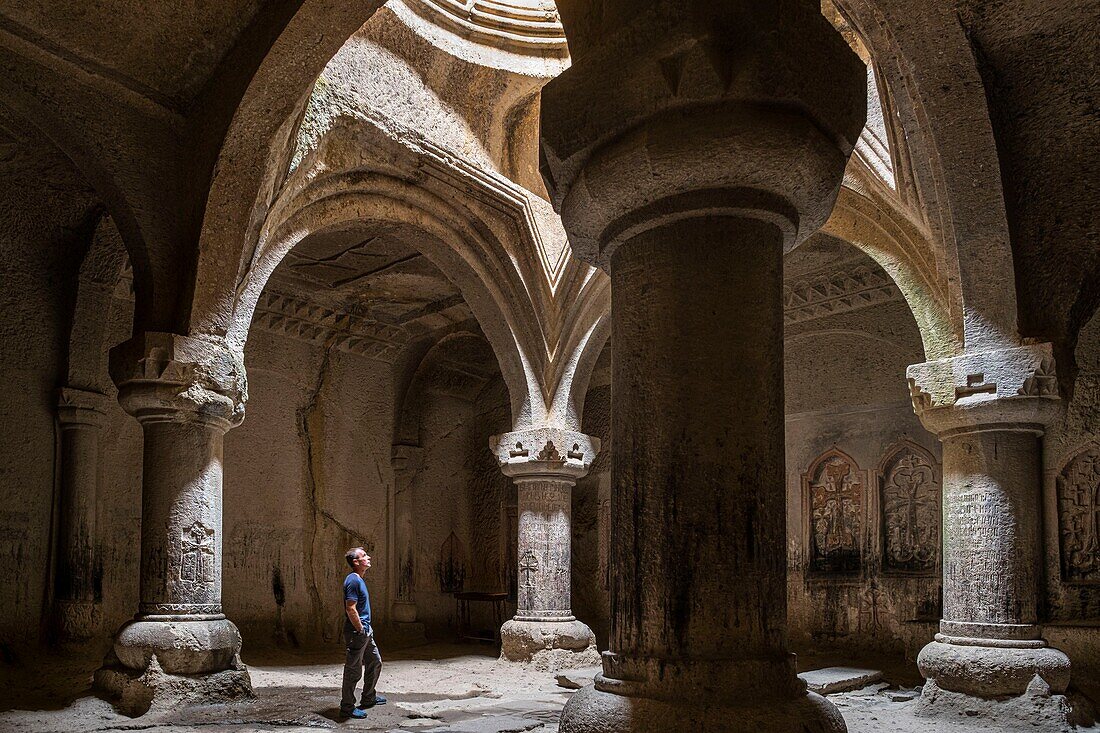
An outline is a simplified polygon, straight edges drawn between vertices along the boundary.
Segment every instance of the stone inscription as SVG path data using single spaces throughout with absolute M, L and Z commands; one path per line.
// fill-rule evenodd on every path
M 934 470 L 927 457 L 908 447 L 902 446 L 884 464 L 882 491 L 883 566 L 886 571 L 916 573 L 932 573 L 938 569 L 941 525 L 939 489 L 936 483 Z
M 860 541 L 862 522 L 864 488 L 856 466 L 842 455 L 834 454 L 817 462 L 817 467 L 809 478 L 810 527 L 810 571 L 824 573 L 858 573 L 861 565 Z
M 1100 582 L 1100 448 L 1093 448 L 1078 455 L 1068 463 L 1057 478 L 1057 486 L 1063 579 L 1070 582 Z

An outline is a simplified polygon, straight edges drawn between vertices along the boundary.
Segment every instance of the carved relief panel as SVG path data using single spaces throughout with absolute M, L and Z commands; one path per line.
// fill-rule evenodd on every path
M 850 457 L 835 448 L 817 458 L 803 477 L 803 505 L 806 528 L 806 548 L 807 568 L 812 574 L 858 574 L 861 570 L 865 531 L 864 516 L 867 484 L 866 475 Z
M 941 489 L 935 460 L 926 450 L 908 441 L 904 441 L 887 452 L 880 468 L 880 499 L 882 546 L 882 570 L 888 573 L 935 575 L 939 572 L 942 522 L 941 501 Z
M 1094 446 L 1079 453 L 1069 461 L 1057 477 L 1057 488 L 1059 531 L 1061 546 L 1062 576 L 1066 582 L 1100 582 L 1100 446 Z

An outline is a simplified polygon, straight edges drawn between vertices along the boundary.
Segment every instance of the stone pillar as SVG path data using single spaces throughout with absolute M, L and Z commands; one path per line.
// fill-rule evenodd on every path
M 920 652 L 917 663 L 926 680 L 921 699 L 922 712 L 1005 714 L 1009 720 L 1035 716 L 1035 702 L 1057 715 L 1065 715 L 1064 693 L 1070 680 L 1069 658 L 1043 641 L 1038 613 L 1044 553 L 1040 523 L 1041 514 L 1042 436 L 1048 424 L 1060 415 L 1061 405 L 1049 343 L 962 356 L 910 366 L 908 372 L 915 410 L 925 427 L 939 437 L 943 447 L 943 614 L 938 635 Z M 1003 698 L 1027 698 L 1012 705 Z
M 510 661 L 529 662 L 556 668 L 588 666 L 599 663 L 594 634 L 588 626 L 574 617 L 571 610 L 571 494 L 577 480 L 586 474 L 599 449 L 599 439 L 580 433 L 552 428 L 540 428 L 495 436 L 490 441 L 490 447 L 496 455 L 503 472 L 516 483 L 518 498 L 518 606 L 516 615 L 501 628 L 502 658 Z
M 415 544 L 415 510 L 411 482 L 422 463 L 422 450 L 419 446 L 407 445 L 394 445 L 392 449 L 392 463 L 394 475 L 393 528 L 392 550 L 394 559 L 391 564 L 393 575 L 393 601 L 391 611 L 392 621 L 397 624 L 414 624 L 417 620 L 417 609 L 414 596 Z
M 590 13 L 584 17 L 593 45 L 574 56 L 573 66 L 543 88 L 541 136 L 544 175 L 577 257 L 610 271 L 612 292 L 612 412 L 611 641 L 596 682 L 572 696 L 561 717 L 561 733 L 844 731 L 844 722 L 832 703 L 805 690 L 787 646 L 782 284 L 782 254 L 821 227 L 832 209 L 848 156 L 864 123 L 866 70 L 810 1 L 692 0 L 676 3 L 642 0 L 626 12 Z
M 223 439 L 225 432 L 241 422 L 247 397 L 243 362 L 219 342 L 162 333 L 145 333 L 111 351 L 111 376 L 118 386 L 121 406 L 141 423 L 144 434 L 141 546 L 140 603 L 136 617 L 119 630 L 107 665 L 96 678 L 110 692 L 125 695 L 128 684 L 141 684 L 152 701 L 162 687 L 172 687 L 172 697 L 193 695 L 207 701 L 252 694 L 248 674 L 238 658 L 242 640 L 237 629 L 223 614 L 221 602 Z
M 105 414 L 106 396 L 97 392 L 66 387 L 59 390 L 58 417 L 60 428 L 60 485 L 58 551 L 58 562 L 56 572 L 56 600 L 60 633 L 66 639 L 88 639 L 97 632 L 100 623 L 98 601 L 98 554 L 96 550 L 96 509 L 97 501 L 99 438 Z

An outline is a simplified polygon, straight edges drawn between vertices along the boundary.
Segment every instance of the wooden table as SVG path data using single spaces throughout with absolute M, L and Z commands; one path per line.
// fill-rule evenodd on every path
M 458 607 L 459 632 L 460 638 L 480 641 L 499 642 L 499 631 L 504 620 L 505 604 L 508 599 L 508 594 L 504 592 L 455 592 L 454 596 Z M 488 637 L 473 635 L 470 631 L 470 605 L 473 602 L 491 603 L 494 626 L 493 637 Z

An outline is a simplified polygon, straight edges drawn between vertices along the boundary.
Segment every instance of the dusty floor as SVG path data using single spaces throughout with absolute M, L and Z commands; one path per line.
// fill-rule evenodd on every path
M 85 685 L 72 690 L 71 679 L 88 679 L 87 665 L 53 669 L 53 674 L 10 680 L 3 690 L 6 712 L 0 712 L 0 731 L 48 732 L 150 730 L 160 733 L 213 730 L 244 731 L 334 729 L 354 731 L 445 733 L 551 733 L 557 730 L 557 718 L 571 691 L 558 687 L 553 674 L 499 663 L 487 647 L 435 645 L 389 653 L 378 689 L 390 699 L 389 704 L 373 709 L 366 720 L 337 721 L 338 693 L 342 668 L 339 649 L 316 653 L 261 652 L 246 656 L 257 698 L 247 702 L 205 706 L 148 714 L 136 720 L 117 714 L 109 704 L 90 695 Z M 901 674 L 902 686 L 879 683 L 859 691 L 829 696 L 841 710 L 851 733 L 990 733 L 990 726 L 976 721 L 951 722 L 922 720 L 913 716 L 907 675 Z

